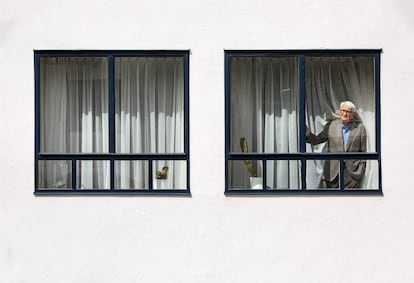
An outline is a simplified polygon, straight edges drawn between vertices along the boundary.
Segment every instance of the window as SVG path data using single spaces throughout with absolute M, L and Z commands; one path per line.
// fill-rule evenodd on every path
M 189 194 L 189 66 L 189 51 L 35 51 L 35 125 L 36 129 L 35 148 L 35 194 L 61 193 L 70 194 Z
M 225 55 L 226 138 L 226 158 L 225 162 L 226 194 L 326 194 L 381 194 L 380 121 L 380 50 L 274 51 L 254 51 L 226 50 Z

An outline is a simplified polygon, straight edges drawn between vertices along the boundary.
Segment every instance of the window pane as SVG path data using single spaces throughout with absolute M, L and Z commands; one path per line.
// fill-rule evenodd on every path
M 38 186 L 39 190 L 46 189 L 53 189 L 72 190 L 72 170 L 71 166 L 72 162 L 69 160 L 38 160 Z
M 273 160 L 271 161 L 267 161 L 266 175 L 267 185 L 266 183 L 267 189 L 301 189 L 300 166 L 300 162 L 296 160 Z
M 110 189 L 110 162 L 105 160 L 85 160 L 81 161 L 77 161 L 77 189 L 101 189 L 105 190 Z
M 186 161 L 182 160 L 158 160 L 153 162 L 153 189 L 156 190 L 172 189 L 173 190 L 187 190 L 187 165 Z
M 231 139 L 231 152 L 243 152 L 240 142 L 242 138 L 246 139 L 249 152 L 264 153 L 283 153 L 298 152 L 299 129 L 298 124 L 298 65 L 296 57 L 233 57 L 231 61 L 230 85 L 231 115 L 230 119 Z
M 51 153 L 100 153 L 108 151 L 108 101 L 107 58 L 42 57 L 40 61 L 40 151 Z
M 366 166 L 363 174 L 362 174 L 360 182 L 353 188 L 349 188 L 345 187 L 345 190 L 357 189 L 374 190 L 378 190 L 379 188 L 379 162 L 376 160 L 365 160 L 367 161 L 359 160 L 355 160 L 354 159 L 353 164 L 364 164 L 364 162 Z
M 344 190 L 361 189 L 372 189 L 379 190 L 379 175 L 378 160 L 344 160 Z M 340 180 L 339 177 L 339 160 L 309 160 L 307 163 L 307 188 L 310 189 L 338 189 Z
M 307 152 L 376 152 L 375 109 L 375 102 L 374 57 L 345 57 L 306 57 L 306 111 L 307 125 L 312 133 L 308 139 Z M 340 105 L 345 101 L 349 101 L 353 104 L 347 103 Z
M 115 76 L 116 114 L 115 118 L 116 128 L 116 153 L 184 153 L 184 82 L 183 59 L 174 57 L 123 57 L 115 59 Z
M 228 185 L 229 189 L 263 189 L 263 184 L 262 175 L 263 177 L 262 161 L 252 160 L 245 160 L 247 161 L 239 160 L 231 160 L 229 162 L 228 173 L 229 171 Z
M 134 161 L 130 161 L 127 160 L 123 161 L 114 161 L 115 169 L 115 189 L 144 189 L 148 190 L 149 186 L 148 175 L 148 161 L 139 161 L 141 160 Z
M 339 160 L 309 160 L 305 163 L 307 164 L 306 173 L 306 182 L 308 190 L 317 189 L 322 189 L 339 190 Z M 332 170 L 330 169 L 332 165 Z

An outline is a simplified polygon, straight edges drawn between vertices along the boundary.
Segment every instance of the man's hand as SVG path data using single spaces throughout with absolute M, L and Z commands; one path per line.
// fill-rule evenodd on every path
M 306 137 L 308 137 L 311 133 L 310 129 L 307 127 L 306 128 Z

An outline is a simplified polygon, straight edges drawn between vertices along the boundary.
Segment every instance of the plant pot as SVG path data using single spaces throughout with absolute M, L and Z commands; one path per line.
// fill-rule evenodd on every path
M 263 189 L 263 182 L 262 177 L 250 177 L 250 188 L 253 189 Z
M 156 190 L 163 190 L 168 189 L 168 180 L 166 179 L 153 179 L 153 189 Z

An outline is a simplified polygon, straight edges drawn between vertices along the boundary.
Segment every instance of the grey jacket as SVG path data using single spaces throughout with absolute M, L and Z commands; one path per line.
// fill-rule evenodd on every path
M 366 152 L 366 131 L 362 122 L 357 120 L 350 121 L 350 126 L 348 139 L 346 147 L 344 148 L 342 133 L 342 124 L 339 118 L 329 122 L 324 128 L 322 132 L 317 135 L 311 133 L 307 138 L 307 142 L 313 145 L 319 144 L 327 141 L 327 148 L 328 152 L 338 153 L 345 152 Z M 366 165 L 366 160 L 345 160 L 345 167 L 353 179 L 359 180 L 364 176 Z M 329 162 L 325 162 L 324 175 L 324 180 L 333 181 L 339 173 L 339 160 L 332 160 Z

